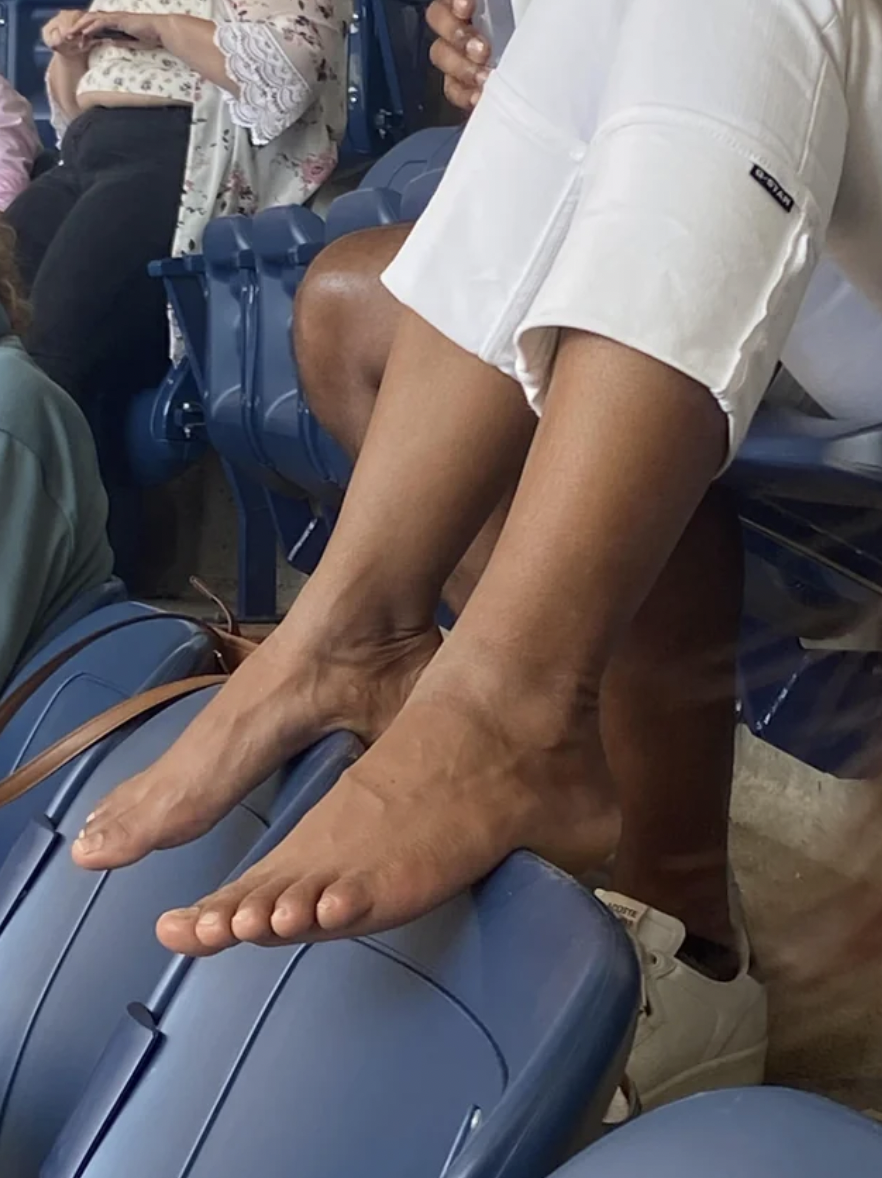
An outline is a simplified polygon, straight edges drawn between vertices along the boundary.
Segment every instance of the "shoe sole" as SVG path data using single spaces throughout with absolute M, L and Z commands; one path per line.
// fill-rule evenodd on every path
M 764 1081 L 767 1053 L 767 1042 L 753 1048 L 698 1065 L 647 1092 L 638 1092 L 643 1112 L 656 1107 L 702 1092 L 737 1087 L 749 1087 L 761 1085 Z

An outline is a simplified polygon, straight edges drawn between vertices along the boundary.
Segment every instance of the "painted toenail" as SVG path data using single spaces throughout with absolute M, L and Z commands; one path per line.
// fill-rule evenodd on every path
M 103 833 L 99 831 L 92 833 L 82 830 L 75 843 L 79 851 L 90 854 L 101 849 L 105 841 L 105 837 Z

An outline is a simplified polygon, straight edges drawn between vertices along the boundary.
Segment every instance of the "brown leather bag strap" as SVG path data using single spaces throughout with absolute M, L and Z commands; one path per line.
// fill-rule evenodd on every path
M 77 654 L 102 638 L 137 624 L 141 625 L 157 619 L 186 621 L 200 630 L 211 639 L 214 651 L 223 670 L 230 673 L 257 646 L 235 633 L 225 633 L 214 626 L 200 619 L 184 614 L 157 612 L 124 619 L 86 635 L 48 660 L 23 682 L 0 703 L 0 733 L 4 730 L 18 709 L 59 669 Z
M 136 719 L 144 717 L 165 705 L 205 688 L 226 682 L 228 675 L 219 674 L 193 677 L 155 687 L 129 699 L 125 700 L 94 717 L 43 751 L 0 782 L 0 807 L 16 800 L 62 767 L 109 735 Z

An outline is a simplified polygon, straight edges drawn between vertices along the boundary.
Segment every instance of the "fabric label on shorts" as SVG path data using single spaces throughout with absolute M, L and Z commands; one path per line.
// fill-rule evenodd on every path
M 750 173 L 751 177 L 757 181 L 787 213 L 791 211 L 795 202 L 793 197 L 763 168 L 756 163 L 752 168 Z

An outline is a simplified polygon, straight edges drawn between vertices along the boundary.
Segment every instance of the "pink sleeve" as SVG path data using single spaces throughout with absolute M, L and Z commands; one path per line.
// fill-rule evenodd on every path
M 29 185 L 31 168 L 41 148 L 41 144 L 30 105 L 25 98 L 18 94 L 6 79 L 0 76 L 0 210 L 7 208 L 21 191 Z

